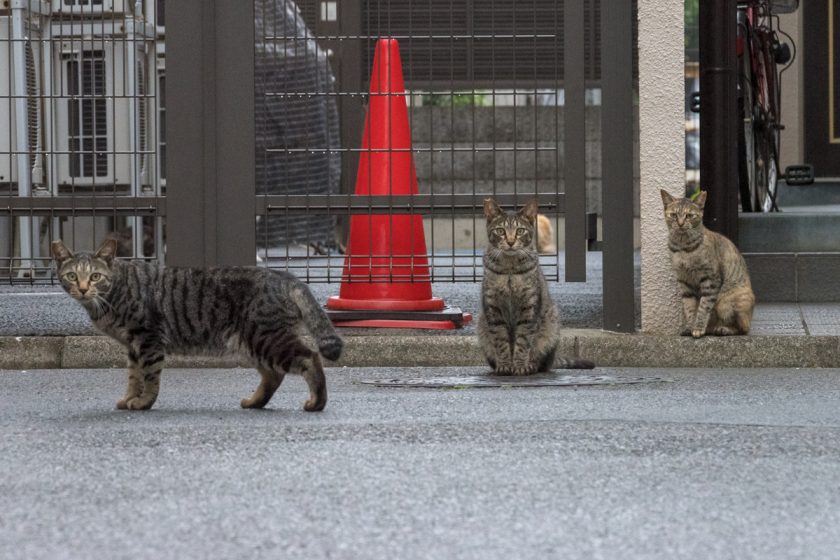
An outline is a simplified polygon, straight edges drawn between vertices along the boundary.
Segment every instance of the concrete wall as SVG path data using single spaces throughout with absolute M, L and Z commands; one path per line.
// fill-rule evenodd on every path
M 671 271 L 660 189 L 664 189 L 675 195 L 683 194 L 684 170 L 684 0 L 639 0 L 639 74 L 640 154 L 641 300 L 642 332 L 654 334 L 674 334 L 678 329 L 682 319 L 676 284 Z
M 792 65 L 782 75 L 782 90 L 781 119 L 786 128 L 781 133 L 781 151 L 780 166 L 781 170 L 790 165 L 803 163 L 805 159 L 804 148 L 804 113 L 803 102 L 804 98 L 802 72 L 804 58 L 803 53 L 802 16 L 803 10 L 801 6 L 798 10 L 791 14 L 787 14 L 779 16 L 779 28 L 790 34 L 798 50 Z
M 412 147 L 416 150 L 415 161 L 420 191 L 445 194 L 454 193 L 464 194 L 497 192 L 505 193 L 534 191 L 535 186 L 542 192 L 564 191 L 564 146 L 565 132 L 563 107 L 543 106 L 457 107 L 422 106 L 411 108 Z M 587 212 L 601 213 L 601 106 L 587 106 L 585 115 Z M 638 168 L 634 168 L 633 182 L 635 195 L 634 200 L 638 201 Z M 639 145 L 637 139 L 634 143 L 634 161 L 638 161 Z M 638 203 L 634 207 L 634 216 L 638 216 Z M 636 130 L 633 137 L 639 139 Z

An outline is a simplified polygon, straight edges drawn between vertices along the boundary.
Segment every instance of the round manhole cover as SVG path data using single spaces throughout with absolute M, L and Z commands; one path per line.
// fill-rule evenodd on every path
M 614 376 L 606 375 L 565 375 L 543 374 L 528 376 L 495 376 L 489 375 L 467 376 L 437 377 L 423 378 L 362 380 L 361 383 L 384 387 L 454 388 L 542 387 L 551 386 L 577 386 L 630 384 L 664 382 L 668 382 L 668 379 L 656 377 Z

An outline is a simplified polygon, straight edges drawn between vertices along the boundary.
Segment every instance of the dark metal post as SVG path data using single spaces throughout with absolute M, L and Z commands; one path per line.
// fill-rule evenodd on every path
M 167 193 L 167 265 L 186 266 L 254 265 L 256 253 L 255 226 L 254 22 L 254 3 L 237 0 L 181 0 L 167 4 Z
M 584 3 L 579 0 L 564 0 L 564 27 L 563 31 L 564 43 L 563 81 L 565 94 L 565 102 L 563 112 L 564 128 L 565 240 L 565 281 L 570 282 L 586 282 L 586 205 L 585 148 L 586 144 L 585 117 L 584 30 Z
M 707 227 L 725 235 L 737 243 L 738 231 L 738 185 L 737 128 L 740 124 L 738 116 L 737 95 L 737 73 L 736 33 L 737 0 L 702 0 L 699 7 L 700 59 L 700 168 L 701 186 L 708 194 L 704 215 L 704 221 Z
M 634 116 L 633 89 L 633 57 L 632 20 L 634 16 L 631 2 L 601 2 L 602 76 L 602 145 L 603 241 L 603 309 L 605 330 L 630 332 L 635 329 L 634 273 L 633 251 L 633 210 L 634 206 L 633 173 L 633 122 Z
M 339 113 L 342 151 L 341 164 L 341 193 L 346 194 L 353 194 L 355 190 L 356 173 L 360 154 L 350 149 L 360 147 L 364 125 L 364 107 L 362 95 L 362 63 L 364 43 L 362 37 L 362 0 L 343 0 L 339 5 L 339 35 L 351 38 L 342 40 L 337 50 L 339 65 L 337 72 L 338 78 L 337 89 L 341 94 L 339 98 Z M 346 243 L 349 233 L 349 218 L 341 216 L 339 228 L 342 241 Z

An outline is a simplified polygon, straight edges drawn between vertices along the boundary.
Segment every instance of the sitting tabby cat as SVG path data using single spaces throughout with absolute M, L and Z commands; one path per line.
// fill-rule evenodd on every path
M 545 278 L 539 266 L 539 258 L 533 247 L 538 208 L 534 199 L 516 214 L 506 214 L 492 198 L 484 201 L 489 246 L 484 255 L 484 275 L 481 290 L 481 312 L 477 327 L 480 346 L 488 362 L 497 375 L 525 375 L 548 371 L 554 366 L 557 347 L 559 343 L 559 312 L 551 298 Z M 593 368 L 594 364 L 587 360 L 563 358 L 559 360 L 564 368 Z
M 672 255 L 672 265 L 681 289 L 685 324 L 680 334 L 699 338 L 705 334 L 724 335 L 747 334 L 750 328 L 755 299 L 744 259 L 733 243 L 724 236 L 706 229 L 702 222 L 706 191 L 701 192 L 695 201 L 685 198 L 677 199 L 661 189 L 664 206 L 665 219 L 669 229 L 668 245 Z
M 122 261 L 114 258 L 118 247 L 116 240 L 108 238 L 95 254 L 81 253 L 74 256 L 59 239 L 51 244 L 61 286 L 85 308 L 97 328 L 126 347 L 128 356 L 128 390 L 117 404 L 118 409 L 150 409 L 158 396 L 161 371 L 166 353 L 222 353 L 233 346 L 247 350 L 263 379 L 253 394 L 240 402 L 243 408 L 262 408 L 267 404 L 289 370 L 301 372 L 309 387 L 310 397 L 303 406 L 306 411 L 321 411 L 327 403 L 326 382 L 319 353 L 308 349 L 293 331 L 300 325 L 305 325 L 316 340 L 321 354 L 331 360 L 339 359 L 343 344 L 328 318 L 305 285 L 290 274 L 246 267 L 223 267 L 212 269 L 160 268 L 151 263 Z

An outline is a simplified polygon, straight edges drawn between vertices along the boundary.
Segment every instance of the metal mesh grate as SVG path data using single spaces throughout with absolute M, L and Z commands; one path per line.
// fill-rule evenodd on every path
M 601 206 L 601 0 L 527 0 L 520 2 L 461 0 L 254 0 L 253 32 L 237 57 L 254 55 L 254 160 L 256 201 L 248 189 L 245 212 L 223 207 L 213 193 L 194 206 L 167 201 L 166 58 L 163 0 L 36 1 L 0 6 L 0 120 L 0 282 L 52 282 L 48 243 L 59 236 L 75 249 L 94 249 L 108 236 L 117 237 L 124 257 L 162 260 L 168 240 L 171 254 L 203 253 L 200 262 L 213 262 L 216 239 L 236 244 L 215 228 L 220 214 L 247 215 L 248 255 L 256 238 L 257 260 L 274 269 L 288 269 L 309 282 L 337 282 L 345 278 L 345 250 L 352 218 L 384 223 L 376 217 L 408 215 L 420 219 L 425 250 L 366 255 L 387 262 L 371 279 L 390 281 L 477 281 L 481 278 L 485 231 L 482 200 L 493 195 L 509 210 L 536 196 L 553 231 L 543 233 L 543 268 L 550 279 L 584 279 L 586 243 L 594 238 Z M 417 194 L 356 196 L 359 161 L 375 152 L 362 144 L 370 101 L 370 74 L 378 38 L 398 39 L 406 92 L 388 94 L 406 102 L 411 133 L 410 151 L 417 180 Z M 168 5 L 171 28 L 207 33 L 212 23 L 220 41 L 239 36 L 214 20 L 222 5 L 187 2 Z M 192 138 L 199 168 L 189 168 L 193 177 L 227 166 L 208 146 L 224 144 L 207 132 L 224 119 L 224 106 L 214 115 L 202 113 L 208 128 Z M 200 242 L 165 238 L 165 220 L 199 231 Z M 195 87 L 170 92 L 172 104 L 184 109 L 197 94 Z M 221 83 L 209 96 L 231 102 L 237 83 Z M 417 272 L 398 259 L 427 260 L 430 270 Z M 216 64 L 224 53 L 202 54 L 201 70 Z M 390 230 L 389 234 L 417 239 L 416 229 Z M 168 123 L 184 132 L 184 110 Z M 180 154 L 183 184 L 184 152 L 171 145 L 169 155 Z M 226 256 L 243 250 L 224 246 Z
M 76 250 L 93 250 L 107 237 L 117 238 L 121 257 L 155 259 L 163 255 L 164 181 L 156 150 L 162 135 L 160 121 L 149 116 L 162 114 L 163 97 L 158 95 L 163 78 L 163 27 L 156 25 L 157 7 L 163 2 L 126 0 L 58 0 L 8 3 L 0 8 L 0 57 L 4 71 L 0 73 L 0 282 L 35 283 L 53 282 L 48 243 L 59 237 Z
M 257 0 L 257 61 L 258 246 L 265 266 L 291 271 L 309 282 L 353 281 L 357 272 L 363 282 L 479 281 L 486 233 L 481 207 L 485 197 L 494 196 L 510 210 L 537 196 L 550 230 L 541 230 L 542 266 L 549 280 L 565 278 L 565 198 L 570 188 L 579 189 L 595 225 L 601 208 L 600 113 L 600 0 L 586 0 L 583 5 L 581 47 L 568 54 L 565 49 L 566 2 L 562 0 L 529 0 L 514 3 L 493 0 L 366 0 L 335 2 L 316 0 Z M 388 189 L 394 196 L 361 198 L 356 184 L 360 158 L 377 150 L 362 143 L 363 130 L 379 123 L 370 121 L 370 80 L 378 39 L 397 39 L 407 92 L 392 97 L 407 102 L 411 133 L 411 153 L 417 179 L 417 195 Z M 422 216 L 425 254 L 377 253 L 376 235 L 416 235 L 412 229 L 396 229 L 375 216 Z M 581 66 L 587 94 L 570 110 L 585 113 L 584 126 L 566 127 L 565 71 L 569 55 Z M 368 217 L 368 259 L 387 264 L 377 268 L 351 259 L 346 269 L 343 250 L 351 242 L 348 223 Z M 566 142 L 569 133 L 585 147 L 585 177 L 566 182 Z M 429 275 L 414 270 L 414 261 L 428 256 Z M 576 228 L 575 245 L 586 244 L 584 228 Z M 282 114 L 283 123 L 272 130 L 272 114 Z M 324 229 L 301 227 L 297 224 L 324 224 Z M 335 222 L 335 232 L 326 231 Z
M 327 54 L 309 34 L 301 14 L 292 2 L 258 2 L 254 5 L 257 36 L 263 39 L 257 43 L 255 66 L 255 113 L 257 141 L 256 191 L 258 195 L 283 195 L 326 194 L 338 192 L 341 172 L 339 128 L 336 98 L 325 94 L 332 93 L 335 79 L 327 59 Z M 262 215 L 257 227 L 257 245 L 263 248 L 292 244 L 311 244 L 316 247 L 329 246 L 334 238 L 335 218 L 328 216 L 304 215 Z M 320 149 L 298 150 L 306 146 Z

